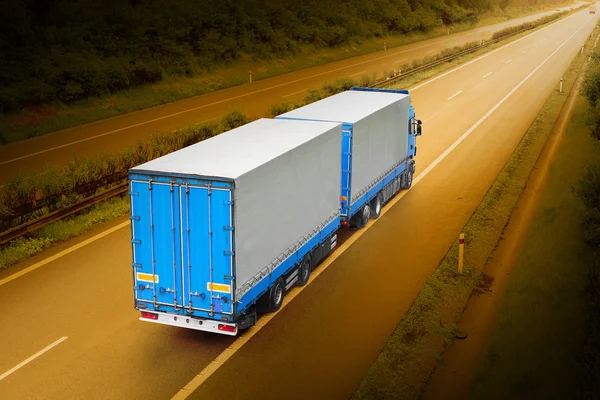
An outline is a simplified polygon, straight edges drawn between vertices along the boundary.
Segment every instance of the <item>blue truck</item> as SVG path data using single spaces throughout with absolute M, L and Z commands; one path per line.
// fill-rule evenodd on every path
M 343 128 L 341 166 L 342 170 L 340 199 L 342 224 L 358 228 L 367 224 L 369 218 L 378 218 L 382 207 L 398 190 L 410 188 L 415 170 L 416 136 L 421 135 L 421 121 L 416 119 L 408 91 L 402 90 L 363 88 L 352 89 L 280 115 L 277 119 L 340 122 Z
M 140 320 L 234 336 L 257 322 L 257 312 L 272 312 L 280 308 L 285 294 L 295 285 L 306 285 L 312 270 L 337 244 L 337 231 L 343 225 L 364 226 L 369 219 L 380 215 L 382 205 L 400 189 L 410 187 L 416 152 L 415 136 L 421 134 L 421 122 L 415 119 L 408 92 L 357 88 L 282 115 L 275 119 L 261 119 L 133 168 L 129 172 L 134 307 L 141 312 Z

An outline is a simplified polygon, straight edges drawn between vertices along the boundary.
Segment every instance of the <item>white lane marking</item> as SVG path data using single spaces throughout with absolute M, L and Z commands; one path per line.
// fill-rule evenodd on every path
M 429 80 L 415 86 L 409 89 L 409 91 L 413 91 L 418 89 L 431 83 L 448 75 L 469 65 L 489 56 L 493 54 L 517 43 L 529 37 L 547 29 L 558 23 L 563 22 L 579 14 L 577 13 L 553 23 L 545 27 L 531 33 L 505 45 L 498 48 L 492 51 L 488 52 L 477 58 L 454 68 Z
M 349 77 L 353 77 L 359 75 L 363 75 L 367 73 L 366 69 L 365 71 L 363 71 L 350 75 L 349 76 Z
M 447 100 L 450 100 L 462 93 L 462 90 L 459 91 L 447 98 Z
M 74 251 L 98 240 L 112 233 L 129 225 L 129 220 L 98 234 L 75 245 L 28 267 L 5 278 L 0 281 L 0 286 L 1 286 L 7 283 L 39 268 L 68 254 Z
M 434 50 L 427 51 L 425 54 L 427 54 L 432 53 L 438 51 L 434 49 Z
M 512 59 L 511 59 L 507 61 L 506 60 L 506 64 L 508 64 L 512 62 Z
M 297 94 L 302 93 L 307 91 L 307 89 L 303 89 L 303 90 L 298 91 L 288 94 L 284 96 L 281 97 L 284 98 L 292 96 Z
M 64 341 L 69 337 L 62 337 L 56 341 L 46 347 L 12 368 L 1 375 L 0 376 L 0 382 L 5 378 L 24 366 L 38 357 L 50 350 Z
M 546 36 L 543 40 L 545 40 L 543 41 L 547 40 L 547 38 Z
M 0 162 L 0 166 L 6 164 L 76 144 L 121 131 L 153 122 L 215 105 L 241 98 L 298 82 L 335 72 L 356 66 L 391 57 L 418 49 L 453 40 L 460 37 L 473 35 L 478 32 L 475 31 L 467 34 L 457 36 L 453 38 L 412 48 L 350 65 L 327 71 L 310 76 L 283 83 L 225 99 L 208 104 L 192 108 L 151 120 L 118 129 L 91 137 L 68 143 L 12 159 Z M 573 15 L 557 21 L 543 28 L 485 54 L 480 57 L 436 77 L 417 86 L 410 90 L 415 90 L 468 65 L 516 43 L 530 36 L 538 33 L 556 24 L 564 21 L 579 14 L 573 14 Z
M 524 50 L 524 52 L 523 50 L 521 54 L 523 54 L 527 53 L 527 50 Z
M 492 72 L 490 72 L 488 73 L 482 77 L 484 79 L 491 75 L 492 74 L 494 73 Z
M 394 62 L 399 63 L 403 61 L 407 60 L 407 58 L 404 58 L 397 60 Z
M 100 134 L 61 145 L 15 158 L 5 161 L 0 162 L 0 165 L 11 163 L 19 160 L 28 158 L 37 155 L 73 145 L 74 144 L 85 142 L 94 139 L 108 135 L 135 127 L 140 126 L 153 122 L 168 118 L 172 116 L 182 114 L 189 111 L 194 110 L 192 109 L 184 111 L 157 118 L 143 122 L 118 129 Z M 201 124 L 215 119 L 217 118 L 212 118 L 205 120 L 196 124 Z
M 284 298 L 283 303 L 278 311 L 261 316 L 256 325 L 252 327 L 245 333 L 237 338 L 230 346 L 221 353 L 174 396 L 171 400 L 182 400 L 187 398 L 230 358 L 280 312 L 303 290 L 308 286 L 345 251 L 369 229 L 382 218 L 374 220 L 370 220 L 366 227 L 356 232 L 345 241 L 342 245 L 323 261 L 321 267 L 317 267 L 312 273 L 307 285 L 300 287 L 294 287 Z M 588 19 L 580 28 L 568 38 L 552 53 L 528 75 L 521 81 L 491 109 L 439 156 L 420 174 L 413 181 L 412 188 L 398 193 L 387 205 L 382 208 L 381 215 L 385 214 L 449 154 L 453 150 L 462 142 L 499 107 L 526 82 L 557 52 L 592 19 Z

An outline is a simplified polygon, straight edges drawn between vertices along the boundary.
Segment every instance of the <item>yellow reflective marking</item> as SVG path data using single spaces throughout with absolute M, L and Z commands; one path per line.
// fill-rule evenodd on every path
M 224 293 L 230 293 L 230 285 L 225 284 L 213 283 L 207 282 L 207 290 L 210 291 L 212 286 L 212 291 Z
M 140 281 L 154 283 L 158 284 L 159 282 L 159 276 L 146 273 L 141 273 L 139 272 L 135 275 L 137 275 L 137 280 Z

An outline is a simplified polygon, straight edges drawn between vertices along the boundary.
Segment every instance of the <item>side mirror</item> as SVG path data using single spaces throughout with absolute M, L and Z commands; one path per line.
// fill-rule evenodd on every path
M 422 133 L 422 122 L 421 120 L 417 120 L 417 123 L 416 136 L 420 136 Z

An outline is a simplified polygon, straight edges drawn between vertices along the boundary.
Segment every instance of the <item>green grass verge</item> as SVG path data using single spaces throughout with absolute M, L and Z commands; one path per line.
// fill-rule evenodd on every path
M 254 81 L 382 50 L 384 40 L 389 48 L 391 48 L 445 35 L 446 29 L 437 29 L 428 33 L 390 36 L 383 38 L 356 41 L 338 48 L 322 50 L 308 47 L 299 55 L 270 61 L 246 62 L 242 60 L 228 67 L 215 67 L 214 71 L 198 77 L 190 78 L 167 77 L 156 84 L 143 86 L 100 97 L 91 98 L 68 105 L 60 104 L 48 105 L 27 110 L 11 115 L 0 115 L 0 142 L 8 143 L 91 122 L 154 106 L 163 104 L 247 83 L 248 79 L 248 70 L 252 71 Z M 475 24 L 461 24 L 453 26 L 451 30 L 454 33 L 500 22 L 507 18 L 513 18 L 551 9 L 555 6 L 508 8 L 504 14 L 500 11 L 483 16 L 481 21 Z
M 129 198 L 126 196 L 119 196 L 93 206 L 80 214 L 69 217 L 46 226 L 34 232 L 30 237 L 17 239 L 13 241 L 7 246 L 0 250 L 0 269 L 6 268 L 30 257 L 53 245 L 77 236 L 104 222 L 109 221 L 124 215 L 129 212 Z
M 401 399 L 418 399 L 435 366 L 448 346 L 452 344 L 454 336 L 453 332 L 473 290 L 479 285 L 486 286 L 485 276 L 480 276 L 479 269 L 486 263 L 501 237 L 509 218 L 566 99 L 555 90 L 551 95 L 490 189 L 464 228 L 466 246 L 468 250 L 465 255 L 465 276 L 456 275 L 458 248 L 457 242 L 451 247 L 438 268 L 433 273 L 418 296 L 385 345 L 382 351 L 365 376 L 353 396 L 353 400 L 390 398 Z M 577 56 L 564 75 L 564 90 L 568 93 L 584 63 L 585 57 Z
M 548 184 L 543 193 L 539 209 L 524 243 L 523 249 L 503 297 L 498 319 L 471 392 L 471 398 L 501 399 L 532 398 L 586 398 L 583 382 L 588 366 L 578 362 L 578 353 L 583 343 L 586 299 L 582 294 L 586 284 L 588 269 L 594 257 L 593 251 L 584 242 L 580 227 L 584 206 L 572 188 L 584 171 L 587 162 L 598 156 L 600 148 L 591 137 L 585 122 L 587 101 L 579 97 L 565 135 L 549 174 Z

